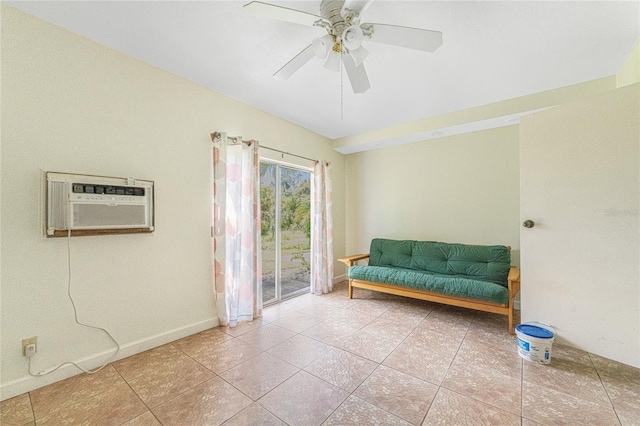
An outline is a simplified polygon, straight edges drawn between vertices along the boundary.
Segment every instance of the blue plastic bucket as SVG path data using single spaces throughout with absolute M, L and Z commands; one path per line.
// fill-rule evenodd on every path
M 516 326 L 516 330 L 518 350 L 519 355 L 523 358 L 527 360 L 544 364 L 550 363 L 551 359 L 551 353 L 552 345 L 555 339 L 555 333 L 547 328 L 534 325 L 530 322 Z M 539 323 L 551 328 L 548 324 Z

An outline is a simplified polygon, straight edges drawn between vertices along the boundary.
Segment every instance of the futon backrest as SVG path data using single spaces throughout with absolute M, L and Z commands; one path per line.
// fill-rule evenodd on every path
M 507 279 L 511 262 L 509 249 L 504 246 L 484 246 L 424 241 L 377 239 L 373 239 L 371 243 L 369 265 L 374 266 L 386 266 L 417 270 L 421 270 L 444 275 L 456 275 L 495 283 L 508 287 Z

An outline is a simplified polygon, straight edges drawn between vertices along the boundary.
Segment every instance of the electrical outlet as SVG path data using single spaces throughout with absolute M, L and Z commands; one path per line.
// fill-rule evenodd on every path
M 31 351 L 31 356 L 37 352 L 37 336 L 36 336 L 28 338 L 22 339 L 22 355 L 24 356 L 28 356 L 27 350 L 27 346 L 30 345 L 34 345 L 33 347 L 33 351 Z
M 34 344 L 29 344 L 25 346 L 26 357 L 30 358 L 34 356 L 36 353 L 36 345 Z

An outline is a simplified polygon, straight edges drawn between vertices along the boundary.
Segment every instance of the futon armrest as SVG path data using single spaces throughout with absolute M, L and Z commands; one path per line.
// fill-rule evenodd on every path
M 508 276 L 508 281 L 519 281 L 520 277 L 520 272 L 519 268 L 515 266 L 511 266 L 510 269 Z
M 357 254 L 359 255 L 354 255 L 341 258 L 337 259 L 339 261 L 347 265 L 348 266 L 353 266 L 357 261 L 362 260 L 369 258 L 369 254 Z
M 520 272 L 519 268 L 515 266 L 511 266 L 508 277 L 509 304 L 512 308 L 513 304 L 513 300 L 517 294 L 520 290 L 521 286 L 520 279 Z M 513 334 L 513 329 L 509 332 Z

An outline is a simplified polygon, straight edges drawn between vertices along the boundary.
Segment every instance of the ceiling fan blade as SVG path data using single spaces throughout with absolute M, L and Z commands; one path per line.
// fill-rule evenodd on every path
M 341 12 L 341 16 L 345 16 L 346 9 L 348 9 L 355 12 L 357 16 L 361 16 L 368 8 L 373 1 L 374 0 L 346 0 L 342 7 Z
M 275 73 L 273 76 L 277 78 L 282 80 L 287 79 L 308 62 L 315 56 L 312 45 L 309 45 L 299 53 L 292 59 Z
M 443 41 L 441 32 L 416 28 L 391 25 L 366 23 L 360 26 L 365 32 L 372 31 L 370 41 L 380 43 L 388 44 L 429 52 L 433 52 L 441 46 Z
M 270 4 L 257 1 L 253 1 L 243 6 L 245 13 L 256 16 L 285 21 L 309 26 L 313 26 L 315 22 L 323 19 L 319 16 L 300 11 Z
M 348 54 L 343 54 L 342 57 L 343 63 L 346 71 L 353 90 L 356 94 L 366 92 L 370 87 L 370 83 L 363 64 L 356 66 L 354 61 L 352 57 Z

